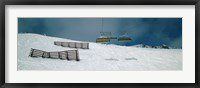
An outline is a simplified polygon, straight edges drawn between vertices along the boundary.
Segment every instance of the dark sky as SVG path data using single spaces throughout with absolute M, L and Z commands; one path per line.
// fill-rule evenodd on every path
M 48 36 L 52 36 L 70 39 L 77 40 L 95 42 L 96 38 L 100 36 L 100 32 L 112 32 L 113 35 L 118 36 L 122 35 L 125 33 L 133 39 L 131 42 L 119 42 L 116 40 L 112 40 L 111 43 L 121 45 L 125 45 L 129 46 L 137 44 L 158 45 L 165 44 L 172 47 L 176 47 L 181 48 L 182 46 L 182 18 L 103 18 L 103 30 L 102 27 L 102 18 L 18 18 L 18 33 L 30 33 L 45 34 Z

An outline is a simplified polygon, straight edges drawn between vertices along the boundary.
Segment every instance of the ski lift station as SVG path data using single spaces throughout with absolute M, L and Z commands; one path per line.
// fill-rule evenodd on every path
M 96 42 L 99 43 L 109 43 L 111 39 L 116 39 L 120 42 L 128 42 L 132 41 L 131 37 L 128 36 L 126 31 L 124 34 L 125 35 L 121 35 L 117 37 L 117 36 L 112 35 L 112 33 L 110 32 L 105 32 L 103 31 L 104 27 L 104 20 L 102 17 L 102 29 L 100 33 L 101 36 L 96 39 Z

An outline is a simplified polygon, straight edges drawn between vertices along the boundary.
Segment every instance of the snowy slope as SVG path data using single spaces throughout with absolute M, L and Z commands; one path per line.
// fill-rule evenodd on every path
M 28 57 L 31 48 L 33 48 L 48 51 L 57 51 L 70 50 L 74 50 L 74 48 L 63 47 L 54 45 L 54 41 L 60 41 L 64 42 L 75 41 L 73 40 L 51 37 L 42 35 L 34 34 L 26 33 L 28 34 L 18 34 L 18 57 L 18 70 L 71 70 L 75 71 L 79 70 L 88 71 L 114 71 L 112 70 L 119 71 L 150 70 L 182 70 L 182 50 L 180 49 L 159 49 L 147 48 L 133 47 L 114 45 L 109 45 L 93 43 L 89 42 L 89 50 L 85 49 L 78 49 L 79 51 L 80 61 L 72 61 L 56 59 L 42 58 L 36 58 Z

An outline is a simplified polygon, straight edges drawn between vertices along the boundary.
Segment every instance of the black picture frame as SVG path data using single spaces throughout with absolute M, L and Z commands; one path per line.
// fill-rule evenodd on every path
M 199 34 L 200 26 L 200 0 L 1 0 L 0 3 L 1 3 L 0 8 L 1 12 L 0 13 L 1 14 L 0 21 L 1 19 L 0 28 L 0 37 L 1 35 L 0 44 L 0 71 L 0 86 L 3 88 L 53 88 L 69 88 L 84 87 L 95 88 L 93 87 L 100 88 L 109 88 L 111 87 L 118 88 L 161 88 L 159 87 L 168 88 L 200 88 L 200 79 L 199 81 L 200 68 L 199 70 L 200 65 L 199 54 L 198 54 L 200 49 L 198 44 L 200 44 L 199 38 L 200 32 Z M 5 83 L 5 75 L 6 77 L 5 70 L 5 46 L 6 48 L 5 41 L 5 6 L 7 5 L 195 5 L 195 55 L 195 83 Z

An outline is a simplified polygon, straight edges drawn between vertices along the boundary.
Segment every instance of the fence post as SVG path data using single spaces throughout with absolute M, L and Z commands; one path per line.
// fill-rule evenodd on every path
M 83 43 L 79 43 L 81 44 L 81 48 L 83 49 Z
M 59 51 L 58 54 L 58 58 L 61 59 L 61 56 Z
M 78 54 L 78 50 L 76 50 L 76 61 L 80 61 Z
M 35 50 L 31 48 L 31 52 L 30 52 L 29 56 L 32 57 L 32 55 L 34 51 Z
M 75 44 L 75 48 L 77 48 L 76 45 L 76 43 L 73 44 Z
M 50 56 L 51 53 L 49 51 L 49 58 L 51 58 L 51 54 Z
M 43 52 L 42 57 L 43 59 L 44 57 L 44 53 L 46 52 L 42 51 Z
M 69 60 L 68 53 L 68 51 L 66 51 L 67 57 L 66 55 L 67 60 Z
M 63 42 L 59 42 L 61 43 L 61 46 L 63 46 Z
M 67 43 L 67 47 L 70 47 L 70 43 L 69 42 L 65 42 Z
M 47 54 L 47 58 L 50 58 L 50 52 L 45 53 Z
M 89 43 L 87 43 L 87 49 L 89 49 Z

